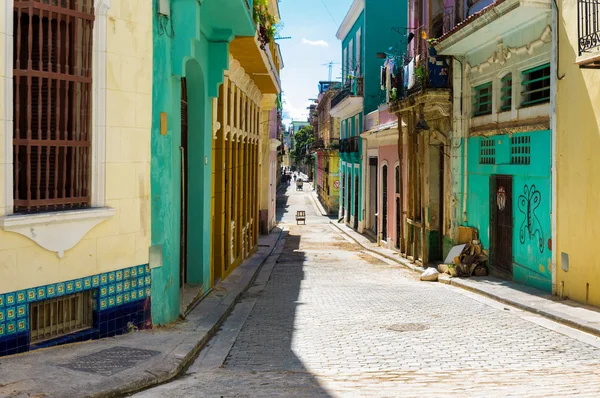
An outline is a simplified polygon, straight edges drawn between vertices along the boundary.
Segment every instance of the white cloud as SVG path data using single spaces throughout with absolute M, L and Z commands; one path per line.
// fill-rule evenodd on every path
M 302 39 L 303 44 L 307 44 L 313 46 L 319 46 L 328 47 L 328 43 L 326 41 L 322 40 L 320 40 L 312 41 L 305 38 Z

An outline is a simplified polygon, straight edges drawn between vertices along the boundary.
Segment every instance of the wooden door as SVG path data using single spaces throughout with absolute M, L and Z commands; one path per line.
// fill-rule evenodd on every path
M 491 204 L 490 208 L 491 246 L 491 265 L 501 271 L 512 275 L 512 251 L 513 231 L 512 190 L 512 176 L 500 175 L 493 175 L 490 179 Z

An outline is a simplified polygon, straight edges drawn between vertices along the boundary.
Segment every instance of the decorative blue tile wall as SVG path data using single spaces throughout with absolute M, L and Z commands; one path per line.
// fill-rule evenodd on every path
M 0 356 L 22 352 L 37 348 L 117 335 L 127 331 L 131 328 L 151 328 L 151 281 L 149 265 L 146 264 L 106 273 L 19 291 L 0 294 Z M 38 344 L 30 347 L 29 340 L 29 303 L 93 289 L 94 324 L 93 328 Z

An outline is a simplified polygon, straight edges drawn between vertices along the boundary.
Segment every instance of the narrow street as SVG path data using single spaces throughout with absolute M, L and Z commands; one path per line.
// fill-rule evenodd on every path
M 417 275 L 387 260 L 368 253 L 332 226 L 330 220 L 317 212 L 307 183 L 303 192 L 296 192 L 293 183 L 285 194 L 278 197 L 278 217 L 284 230 L 283 238 L 263 267 L 256 281 L 237 305 L 220 330 L 183 376 L 170 383 L 139 393 L 135 397 L 279 397 L 334 397 L 357 396 L 379 397 L 436 396 L 596 396 L 600 388 L 600 339 L 576 330 L 451 286 L 419 281 Z M 307 226 L 295 224 L 296 210 L 306 210 Z

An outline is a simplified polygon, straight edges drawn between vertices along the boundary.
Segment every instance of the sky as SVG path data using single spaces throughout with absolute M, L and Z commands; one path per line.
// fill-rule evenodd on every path
M 338 28 L 352 4 L 352 0 L 280 0 L 279 4 L 281 19 L 283 23 L 279 36 L 284 37 L 291 37 L 291 39 L 277 41 L 280 45 L 283 57 L 284 67 L 281 73 L 284 107 L 283 123 L 288 124 L 292 119 L 306 121 L 311 98 L 316 98 L 318 94 L 318 82 L 322 80 L 328 80 L 329 70 L 327 64 L 331 61 L 335 62 L 332 73 L 332 80 L 339 80 L 341 76 L 341 43 L 335 36 Z

